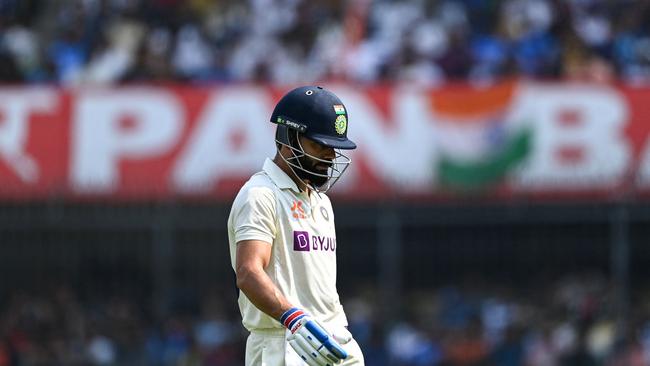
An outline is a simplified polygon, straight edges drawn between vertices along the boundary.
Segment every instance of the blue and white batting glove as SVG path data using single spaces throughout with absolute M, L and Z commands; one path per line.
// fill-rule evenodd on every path
M 289 343 L 299 356 L 310 366 L 330 366 L 338 364 L 344 359 L 348 358 L 348 354 L 342 347 L 321 325 L 302 310 L 298 308 L 293 308 L 288 310 L 281 316 L 280 321 L 286 328 L 290 330 L 291 334 L 288 338 Z

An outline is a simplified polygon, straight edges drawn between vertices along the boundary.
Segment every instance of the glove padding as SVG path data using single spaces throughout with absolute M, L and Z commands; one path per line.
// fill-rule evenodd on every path
M 348 357 L 347 353 L 335 339 L 315 320 L 298 308 L 292 308 L 282 315 L 280 321 L 290 330 L 291 334 L 288 338 L 288 342 L 300 357 L 310 366 L 331 366 L 339 363 Z

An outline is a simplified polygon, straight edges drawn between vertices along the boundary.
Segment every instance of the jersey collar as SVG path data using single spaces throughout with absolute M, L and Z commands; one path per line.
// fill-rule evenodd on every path
M 294 181 L 279 167 L 274 163 L 271 159 L 267 158 L 264 163 L 263 167 L 263 171 L 267 174 L 274 183 L 277 186 L 281 189 L 291 189 L 298 193 L 301 193 Z

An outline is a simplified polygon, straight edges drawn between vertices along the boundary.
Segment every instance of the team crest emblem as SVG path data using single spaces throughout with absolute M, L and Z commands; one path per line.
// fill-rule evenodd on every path
M 320 207 L 320 210 L 323 217 L 326 221 L 329 221 L 329 214 L 326 208 L 324 207 Z
M 335 129 L 338 134 L 342 135 L 346 132 L 347 126 L 347 120 L 345 115 L 340 115 L 336 118 L 335 123 Z

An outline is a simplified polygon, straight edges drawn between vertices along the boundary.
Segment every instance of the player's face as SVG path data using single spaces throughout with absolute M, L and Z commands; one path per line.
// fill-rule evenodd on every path
M 325 184 L 329 178 L 328 176 L 328 172 L 336 155 L 333 148 L 324 146 L 312 140 L 301 136 L 300 139 L 300 143 L 306 155 L 299 158 L 299 161 L 306 170 L 317 173 L 318 175 L 306 173 L 303 179 L 307 180 L 315 186 L 319 187 Z M 308 154 L 319 159 L 329 161 L 327 162 L 319 161 L 309 157 Z

